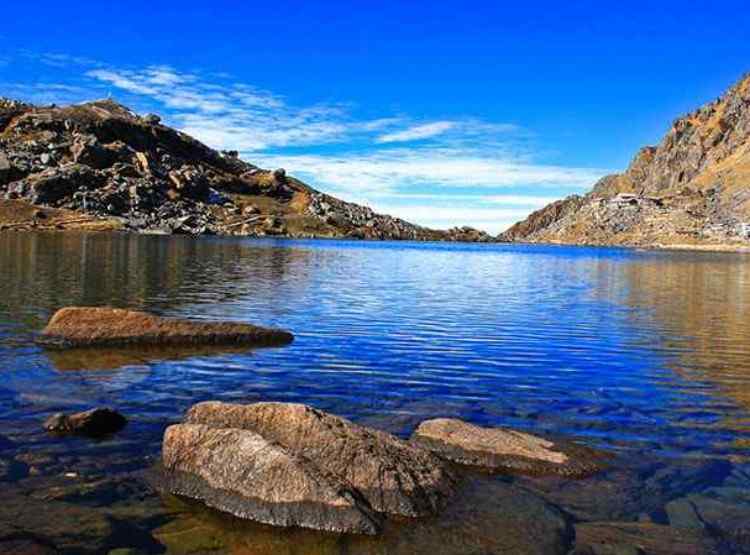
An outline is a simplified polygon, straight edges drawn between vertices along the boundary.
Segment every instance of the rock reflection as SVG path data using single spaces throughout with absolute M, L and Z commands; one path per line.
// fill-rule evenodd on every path
M 189 346 L 159 346 L 99 349 L 95 348 L 56 350 L 45 350 L 46 354 L 55 370 L 63 372 L 78 371 L 115 370 L 131 366 L 147 366 L 152 363 L 168 360 L 173 361 L 185 360 L 196 357 L 205 357 L 234 354 L 249 356 L 253 351 L 245 347 Z

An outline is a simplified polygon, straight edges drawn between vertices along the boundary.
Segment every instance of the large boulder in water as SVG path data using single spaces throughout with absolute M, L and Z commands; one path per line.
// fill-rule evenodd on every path
M 357 425 L 343 418 L 323 412 L 302 404 L 266 402 L 246 405 L 217 402 L 204 402 L 191 407 L 185 421 L 216 427 L 251 430 L 339 476 L 359 492 L 376 511 L 390 514 L 415 517 L 435 514 L 442 508 L 446 499 L 454 493 L 455 482 L 445 463 L 427 450 L 414 446 L 387 433 Z
M 587 447 L 565 442 L 554 442 L 543 438 L 513 430 L 501 428 L 485 428 L 470 424 L 457 419 L 439 418 L 422 422 L 414 433 L 413 441 L 457 463 L 492 470 L 539 475 L 558 475 L 570 477 L 581 477 L 595 473 L 602 468 L 605 456 Z
M 204 501 L 209 506 L 246 518 L 269 524 L 284 526 L 295 526 L 340 532 L 373 534 L 380 530 L 380 519 L 360 496 L 339 478 L 313 463 L 252 431 L 191 424 L 177 424 L 169 427 L 165 432 L 162 457 L 166 473 L 167 487 L 171 492 Z
M 170 427 L 164 437 L 163 460 L 166 478 L 165 489 L 174 493 L 202 500 L 209 505 L 241 517 L 283 526 L 293 525 L 329 531 L 372 534 L 379 531 L 383 514 L 417 517 L 436 514 L 454 492 L 456 483 L 445 462 L 428 451 L 411 445 L 389 434 L 359 426 L 347 420 L 300 404 L 260 403 L 246 405 L 206 402 L 197 404 L 188 412 L 185 423 Z
M 57 311 L 39 337 L 39 342 L 51 346 L 78 347 L 146 345 L 232 345 L 265 346 L 286 344 L 293 340 L 292 334 L 284 330 L 264 328 L 248 324 L 228 322 L 207 322 L 162 318 L 143 312 L 101 307 L 68 307 Z

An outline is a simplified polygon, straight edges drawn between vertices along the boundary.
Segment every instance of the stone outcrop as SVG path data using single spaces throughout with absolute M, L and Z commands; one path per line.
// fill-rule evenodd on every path
M 215 402 L 204 402 L 193 406 L 186 415 L 186 422 L 225 428 L 235 428 L 251 430 L 318 464 L 356 488 L 375 510 L 383 513 L 414 517 L 425 516 L 437 513 L 454 489 L 453 478 L 444 464 L 428 451 L 413 446 L 387 433 L 357 425 L 343 418 L 323 412 L 302 404 L 282 403 L 259 403 L 244 405 Z
M 64 209 L 103 220 L 116 220 L 121 230 L 141 233 L 214 234 L 251 236 L 336 237 L 372 239 L 492 241 L 489 235 L 470 228 L 446 231 L 428 229 L 322 193 L 287 174 L 284 169 L 264 170 L 240 159 L 236 151 L 216 151 L 185 134 L 167 126 L 154 114 L 140 116 L 112 100 L 102 100 L 74 106 L 35 106 L 0 98 L 0 229 L 10 223 L 13 230 L 58 229 L 43 222 L 2 222 L 2 204 L 14 200 L 54 209 Z M 263 206 L 255 213 L 248 213 L 247 207 Z
M 570 443 L 555 442 L 532 435 L 504 428 L 484 428 L 455 419 L 440 418 L 422 422 L 413 434 L 413 441 L 457 463 L 499 471 L 538 475 L 557 475 L 571 477 L 582 477 L 600 471 L 603 465 L 604 455 L 586 447 Z
M 38 338 L 38 342 L 48 346 L 76 347 L 151 345 L 232 345 L 263 346 L 282 345 L 293 341 L 293 334 L 283 330 L 263 328 L 248 324 L 225 322 L 209 322 L 163 318 L 142 312 L 111 308 L 93 307 L 67 307 L 56 312 Z
M 202 500 L 208 505 L 240 517 L 280 526 L 297 526 L 339 532 L 375 534 L 380 530 L 379 517 L 341 480 L 302 456 L 295 455 L 274 442 L 248 430 L 220 428 L 191 424 L 180 424 L 169 427 L 165 432 L 162 455 L 164 467 L 168 470 L 166 487 L 174 493 Z
M 299 404 L 275 403 L 236 404 L 205 402 L 190 408 L 184 423 L 170 427 L 164 437 L 163 458 L 166 478 L 164 487 L 172 492 L 202 500 L 212 506 L 241 517 L 282 526 L 293 525 L 331 531 L 373 534 L 380 531 L 383 515 L 419 517 L 437 514 L 454 493 L 456 483 L 446 464 L 437 456 L 386 433 L 359 426 L 345 419 Z
M 87 411 L 68 415 L 61 413 L 56 413 L 45 420 L 43 427 L 49 432 L 60 435 L 69 434 L 83 435 L 93 437 L 106 436 L 117 432 L 126 425 L 127 419 L 115 410 L 108 408 L 96 408 Z
M 638 152 L 625 172 L 602 178 L 587 195 L 569 197 L 538 210 L 500 235 L 498 240 L 541 243 L 647 246 L 735 245 L 750 246 L 750 76 L 746 76 L 720 98 L 675 121 L 659 146 L 644 147 Z

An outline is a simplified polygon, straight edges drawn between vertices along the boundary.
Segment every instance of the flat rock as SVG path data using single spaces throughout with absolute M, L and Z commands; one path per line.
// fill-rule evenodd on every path
M 282 330 L 264 328 L 242 323 L 206 322 L 163 318 L 142 312 L 111 308 L 79 307 L 70 307 L 57 310 L 37 340 L 46 346 L 78 347 L 146 345 L 232 345 L 265 346 L 286 344 L 293 340 L 292 334 Z
M 699 531 L 682 529 L 651 523 L 629 522 L 598 522 L 596 523 L 580 523 L 576 525 L 576 543 L 574 555 L 708 555 L 718 552 L 718 544 L 713 538 Z
M 684 529 L 702 531 L 709 531 L 721 537 L 734 546 L 734 552 L 750 553 L 750 491 L 745 487 L 738 488 L 726 487 L 714 487 L 697 494 L 692 494 L 673 500 L 666 504 L 665 511 L 671 526 Z
M 214 428 L 198 424 L 177 424 L 169 427 L 165 433 L 163 445 L 163 463 L 166 471 L 167 487 L 171 492 L 201 500 L 210 506 L 240 517 L 280 526 L 296 526 L 338 532 L 374 534 L 380 530 L 379 518 L 357 492 L 350 489 L 342 480 L 300 456 L 250 430 Z
M 56 434 L 72 434 L 99 437 L 115 433 L 124 427 L 127 422 L 126 418 L 115 410 L 108 408 L 96 408 L 70 415 L 59 413 L 54 414 L 45 420 L 43 427 L 49 432 Z
M 455 481 L 445 463 L 438 457 L 426 450 L 403 441 L 390 434 L 357 425 L 343 418 L 323 412 L 302 404 L 264 402 L 246 405 L 215 402 L 204 402 L 191 407 L 185 421 L 220 428 L 233 428 L 250 430 L 313 462 L 318 466 L 339 477 L 359 492 L 376 511 L 389 514 L 416 517 L 436 514 L 455 491 Z
M 456 419 L 440 418 L 422 422 L 415 431 L 412 439 L 417 444 L 425 447 L 456 463 L 493 470 L 536 475 L 557 475 L 569 477 L 581 477 L 593 474 L 603 467 L 604 455 L 589 448 L 570 443 L 555 442 L 532 435 L 504 428 L 484 428 Z

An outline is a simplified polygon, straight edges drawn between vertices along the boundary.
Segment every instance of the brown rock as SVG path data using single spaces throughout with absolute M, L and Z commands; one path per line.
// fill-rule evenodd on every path
M 96 408 L 84 412 L 68 415 L 57 413 L 48 418 L 43 425 L 47 431 L 57 434 L 75 434 L 96 437 L 108 435 L 116 432 L 123 428 L 127 422 L 126 418 L 116 411 L 108 408 Z
M 296 526 L 337 532 L 374 534 L 380 530 L 380 520 L 365 501 L 343 481 L 310 461 L 249 430 L 214 428 L 198 424 L 182 424 L 169 427 L 165 433 L 163 445 L 163 463 L 167 473 L 167 487 L 171 492 L 202 500 L 208 505 L 241 517 L 279 526 Z
M 700 531 L 680 529 L 651 523 L 623 522 L 598 522 L 576 524 L 576 538 L 575 555 L 624 555 L 628 554 L 671 555 L 708 555 L 717 552 L 717 542 L 707 535 Z
M 574 477 L 589 475 L 596 472 L 602 468 L 604 456 L 588 448 L 570 443 L 558 443 L 525 433 L 503 428 L 483 428 L 455 419 L 440 418 L 422 422 L 414 433 L 413 441 L 457 463 L 494 470 L 540 475 L 553 474 Z
M 250 324 L 194 321 L 162 318 L 141 312 L 110 308 L 78 307 L 67 307 L 59 310 L 51 319 L 38 340 L 45 345 L 72 347 L 146 345 L 239 345 L 258 346 L 286 344 L 293 340 L 292 334 L 284 330 L 262 328 Z
M 430 452 L 409 444 L 389 434 L 360 426 L 342 418 L 299 404 L 275 403 L 261 403 L 242 405 L 217 402 L 205 402 L 192 406 L 185 421 L 220 428 L 236 428 L 250 430 L 313 462 L 319 467 L 339 477 L 359 492 L 375 510 L 384 513 L 414 517 L 436 514 L 454 492 L 455 482 L 445 464 Z

